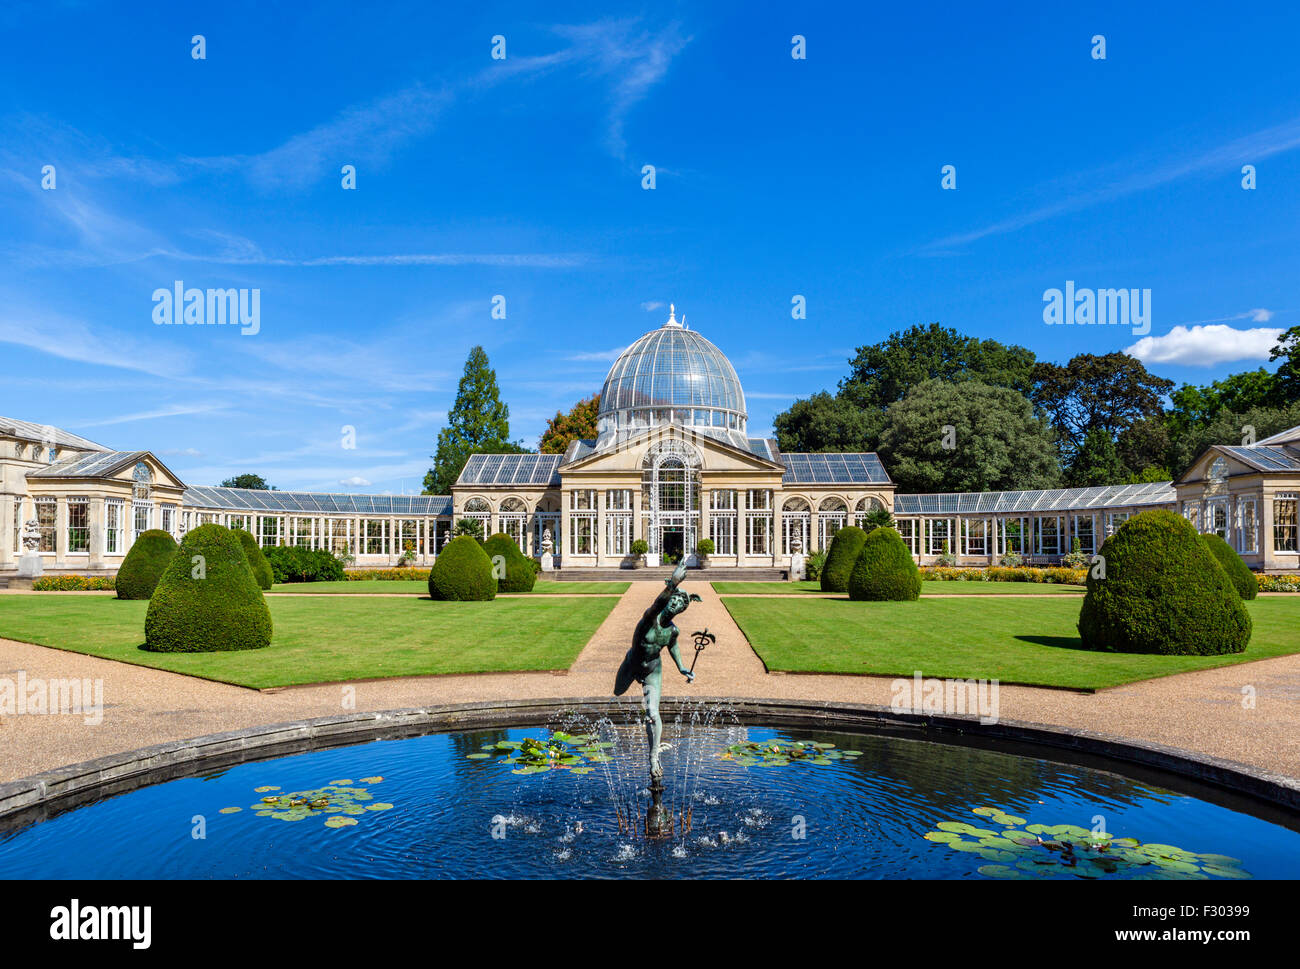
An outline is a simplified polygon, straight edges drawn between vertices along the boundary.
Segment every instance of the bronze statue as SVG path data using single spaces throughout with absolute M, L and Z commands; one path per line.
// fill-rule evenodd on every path
M 677 566 L 670 579 L 665 580 L 666 588 L 644 613 L 636 628 L 632 644 L 617 673 L 614 694 L 621 697 L 635 680 L 643 684 L 643 704 L 650 755 L 652 781 L 663 776 L 659 758 L 662 724 L 659 711 L 662 671 L 661 652 L 666 646 L 680 673 L 693 683 L 694 674 L 683 666 L 677 643 L 679 630 L 672 620 L 687 608 L 690 603 L 702 601 L 699 595 L 683 593 L 678 587 L 685 577 L 686 567 L 684 563 Z

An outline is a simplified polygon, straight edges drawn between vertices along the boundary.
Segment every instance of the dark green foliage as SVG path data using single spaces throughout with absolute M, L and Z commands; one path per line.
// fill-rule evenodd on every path
M 863 519 L 864 527 L 864 531 L 868 533 L 880 527 L 894 527 L 894 520 L 890 511 L 885 508 L 876 508 L 866 513 Z
M 1255 599 L 1258 594 L 1259 584 L 1254 574 L 1244 562 L 1240 556 L 1229 544 L 1216 534 L 1212 533 L 1200 536 L 1222 567 L 1236 590 L 1243 600 Z
M 1089 572 L 1078 627 L 1084 648 L 1119 652 L 1176 655 L 1207 655 L 1244 652 L 1253 626 L 1240 596 L 1209 547 L 1183 517 L 1167 510 L 1150 510 L 1134 516 L 1100 547 L 1100 560 Z
M 820 575 L 820 587 L 823 592 L 847 592 L 850 575 L 867 537 L 867 533 L 856 526 L 847 526 L 837 531 L 833 539 Z
M 341 581 L 346 579 L 343 563 L 330 552 L 323 550 L 313 550 L 297 546 L 277 546 L 263 549 L 262 553 L 272 569 L 274 582 L 279 583 Z
M 497 578 L 497 592 L 531 592 L 536 580 L 536 573 L 533 560 L 522 553 L 515 540 L 505 533 L 497 533 L 489 538 L 483 545 L 484 550 L 493 564 Z M 504 562 L 504 575 L 498 561 L 499 555 Z
M 238 538 L 241 543 L 254 576 L 260 588 L 264 590 L 270 590 L 274 581 L 273 570 L 252 534 L 243 529 L 232 529 L 233 534 Z
M 145 649 L 155 652 L 208 652 L 254 649 L 269 646 L 273 629 L 269 608 L 250 567 L 239 539 L 223 526 L 207 523 L 187 533 L 164 573 L 149 604 L 145 622 Z
M 849 577 L 848 588 L 850 599 L 858 601 L 916 601 L 920 596 L 921 580 L 919 570 L 910 552 L 897 531 L 892 528 L 880 527 L 868 534 Z
M 470 536 L 481 542 L 484 540 L 484 534 L 485 524 L 483 520 L 478 518 L 462 518 L 456 522 L 453 534 L 456 536 Z
M 499 583 L 493 573 L 492 561 L 480 542 L 471 536 L 459 536 L 447 544 L 438 556 L 429 574 L 428 584 L 430 596 L 436 600 L 465 601 L 482 601 L 495 599 Z
M 153 594 L 158 583 L 177 549 L 177 543 L 168 532 L 155 529 L 142 532 L 128 551 L 116 576 L 115 586 L 118 599 L 149 599 Z
M 424 477 L 424 494 L 448 495 L 470 455 L 474 453 L 525 453 L 526 449 L 510 440 L 508 406 L 501 401 L 496 375 L 482 346 L 474 346 L 469 353 L 453 406 L 448 414 L 447 425 L 438 434 L 434 465 Z

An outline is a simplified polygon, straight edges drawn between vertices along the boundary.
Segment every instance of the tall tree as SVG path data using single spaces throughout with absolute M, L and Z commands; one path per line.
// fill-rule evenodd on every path
M 275 486 L 269 485 L 262 476 L 251 473 L 243 473 L 221 481 L 221 487 L 261 490 L 277 490 Z
M 1074 468 L 1074 456 L 1091 430 L 1102 430 L 1115 440 L 1135 423 L 1147 418 L 1159 418 L 1163 412 L 1162 398 L 1173 386 L 1173 382 L 1149 373 L 1138 359 L 1118 351 L 1103 355 L 1079 354 L 1063 366 L 1041 361 L 1034 366 L 1031 399 L 1047 417 L 1058 433 L 1067 467 Z
M 1119 457 L 1115 441 L 1109 432 L 1100 427 L 1092 427 L 1085 435 L 1082 443 L 1073 453 L 1066 474 L 1066 484 L 1070 487 L 1084 487 L 1120 484 L 1131 474 Z
M 968 336 L 934 322 L 927 326 L 915 325 L 904 331 L 894 333 L 880 343 L 859 347 L 850 362 L 850 374 L 840 383 L 840 394 L 863 408 L 882 410 L 905 396 L 910 389 L 927 380 L 940 379 L 950 381 L 977 380 L 989 386 L 1007 387 L 1026 394 L 1031 388 L 1035 355 L 1026 348 Z
M 1059 484 L 1058 454 L 1052 430 L 1022 394 L 1009 388 L 989 386 L 974 380 L 955 383 L 932 379 L 913 388 L 902 400 L 889 407 L 880 443 L 880 455 L 900 492 L 953 492 L 1050 488 Z
M 1201 425 L 1213 419 L 1222 411 L 1239 412 L 1258 407 L 1280 406 L 1285 401 L 1279 376 L 1263 368 L 1255 370 L 1237 373 L 1200 387 L 1184 384 L 1170 394 L 1170 407 L 1166 414 L 1166 422 L 1172 435 L 1183 434 L 1196 425 Z
M 806 399 L 798 400 L 787 410 L 777 415 L 773 421 L 779 448 L 788 451 L 831 451 L 835 452 L 875 450 L 884 418 L 883 412 L 866 410 L 849 400 L 822 391 Z
M 1291 327 L 1282 333 L 1277 344 L 1270 353 L 1270 361 L 1283 360 L 1276 373 L 1280 399 L 1275 402 L 1281 404 L 1300 401 L 1300 325 Z
M 470 350 L 459 385 L 456 399 L 448 416 L 448 425 L 439 432 L 433 466 L 424 477 L 424 494 L 447 494 L 472 453 L 524 453 L 526 449 L 510 440 L 508 406 L 501 401 L 496 375 L 482 346 L 475 346 Z
M 1239 412 L 1221 411 L 1209 421 L 1192 427 L 1188 432 L 1175 438 L 1171 443 L 1167 465 L 1175 476 L 1180 476 L 1211 444 L 1236 445 L 1259 440 L 1295 426 L 1300 426 L 1300 399 L 1286 406 L 1273 408 L 1261 407 Z
M 593 439 L 597 434 L 597 416 L 599 408 L 600 395 L 597 393 L 575 404 L 567 414 L 557 412 L 549 422 L 539 441 L 539 449 L 540 453 L 563 454 L 573 440 Z

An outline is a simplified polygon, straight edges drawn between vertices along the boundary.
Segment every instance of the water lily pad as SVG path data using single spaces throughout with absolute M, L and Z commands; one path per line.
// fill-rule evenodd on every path
M 240 813 L 243 809 L 236 806 L 234 807 L 228 807 L 220 809 L 219 813 L 223 814 L 227 814 Z
M 330 784 L 336 786 L 349 785 L 352 783 L 352 779 L 340 779 L 331 781 Z
M 466 755 L 466 759 L 473 759 L 477 760 L 482 759 L 487 759 L 491 756 L 486 753 L 474 753 Z
M 979 873 L 988 877 L 1008 879 L 1026 879 L 1031 877 L 1029 874 L 1016 868 L 1009 867 L 1001 864 L 990 864 L 981 866 L 977 870 Z
M 273 786 L 268 785 L 264 786 L 261 786 L 254 789 L 256 793 L 262 793 L 281 790 L 278 786 Z
M 324 822 L 324 826 L 332 828 L 338 828 L 356 825 L 357 821 L 348 817 L 340 817 L 336 816 L 328 819 Z
M 387 811 L 393 809 L 394 805 L 390 803 L 382 802 L 378 802 L 367 806 L 364 810 L 371 811 Z
M 1207 874 L 1215 877 L 1231 879 L 1249 879 L 1253 877 L 1243 869 L 1231 866 L 1207 865 L 1201 866 L 1201 870 Z
M 361 778 L 359 783 L 368 784 L 376 784 L 380 783 L 385 779 L 381 776 L 375 776 L 373 777 Z

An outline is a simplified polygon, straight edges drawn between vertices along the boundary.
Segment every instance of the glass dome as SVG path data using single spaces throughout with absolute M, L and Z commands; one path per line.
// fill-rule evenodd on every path
M 624 351 L 610 369 L 602 389 L 598 414 L 597 449 L 651 427 L 675 423 L 747 450 L 745 400 L 737 374 L 725 355 L 705 338 L 676 321 L 673 306 L 668 323 L 644 335 Z

